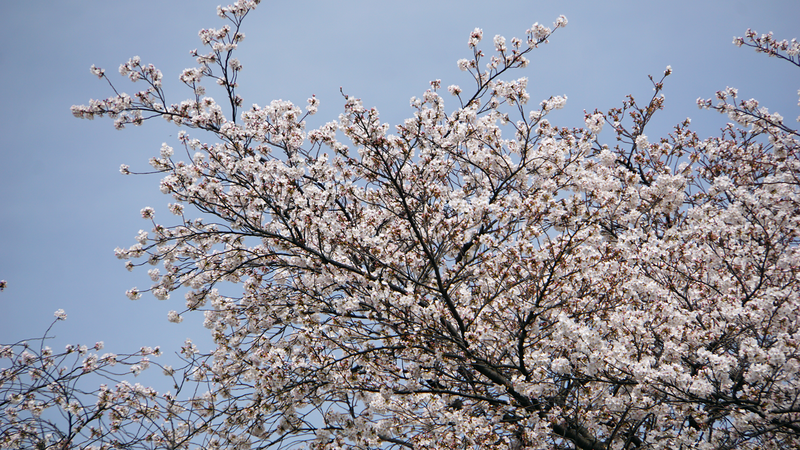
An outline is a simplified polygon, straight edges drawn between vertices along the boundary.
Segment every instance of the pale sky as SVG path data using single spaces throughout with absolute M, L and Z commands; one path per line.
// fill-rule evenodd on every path
M 134 170 L 147 171 L 147 159 L 157 154 L 162 142 L 174 145 L 179 128 L 158 120 L 116 132 L 110 120 L 80 121 L 71 115 L 68 107 L 111 95 L 110 88 L 88 72 L 91 64 L 106 68 L 118 88 L 129 92 L 141 89 L 116 74 L 118 65 L 135 55 L 163 70 L 168 101 L 180 102 L 189 92 L 176 80 L 182 69 L 196 65 L 188 51 L 201 46 L 197 30 L 224 25 L 214 12 L 219 0 L 153 0 L 123 1 L 51 0 L 44 2 L 8 2 L 0 19 L 3 45 L 0 49 L 2 115 L 0 139 L 0 276 L 9 286 L 0 296 L 0 344 L 39 336 L 53 319 L 53 311 L 63 307 L 70 318 L 56 327 L 56 345 L 105 341 L 107 350 L 123 354 L 149 344 L 173 352 L 187 336 L 209 348 L 200 313 L 177 325 L 167 322 L 167 311 L 184 309 L 182 294 L 162 302 L 147 294 L 135 302 L 124 297 L 126 289 L 150 287 L 145 269 L 128 273 L 112 249 L 132 245 L 138 229 L 150 227 L 139 216 L 140 208 L 154 206 L 157 219 L 169 216 L 165 206 L 171 199 L 158 191 L 159 176 L 123 176 L 117 171 L 123 162 Z M 316 121 L 336 120 L 343 104 L 339 88 L 381 111 L 383 120 L 394 126 L 412 113 L 408 99 L 422 94 L 434 78 L 469 89 L 470 78 L 456 68 L 456 60 L 472 55 L 466 43 L 471 29 L 482 27 L 487 54 L 495 34 L 521 37 L 535 21 L 551 26 L 560 13 L 566 15 L 570 25 L 556 32 L 549 44 L 531 53 L 529 68 L 510 73 L 509 77 L 527 77 L 533 106 L 552 95 L 568 95 L 566 108 L 551 115 L 551 122 L 561 126 L 582 126 L 583 110 L 616 108 L 629 92 L 644 102 L 653 92 L 646 75 L 659 76 L 669 64 L 675 72 L 665 83 L 666 107 L 647 134 L 651 142 L 688 116 L 703 137 L 715 134 L 726 118 L 696 108 L 695 101 L 727 86 L 738 87 L 741 98 L 752 98 L 796 124 L 800 69 L 730 43 L 749 27 L 761 32 L 773 31 L 778 38 L 800 38 L 800 1 L 739 0 L 595 1 L 510 0 L 501 2 L 416 0 L 392 1 L 264 1 L 245 21 L 239 57 L 244 66 L 240 81 L 246 106 L 279 98 L 301 104 L 314 93 L 322 102 Z M 447 107 L 454 110 L 458 103 L 444 92 Z

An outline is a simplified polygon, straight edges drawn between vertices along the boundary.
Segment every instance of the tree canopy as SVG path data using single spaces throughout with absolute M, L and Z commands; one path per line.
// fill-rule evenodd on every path
M 551 27 L 535 23 L 521 39 L 496 36 L 485 51 L 480 28 L 469 35 L 470 57 L 457 61 L 474 83 L 443 88 L 439 80 L 412 102 L 413 116 L 394 127 L 382 122 L 376 109 L 343 92 L 344 109 L 337 119 L 307 131 L 305 119 L 319 108 L 315 96 L 302 108 L 285 100 L 247 108 L 236 90 L 241 63 L 235 56 L 243 21 L 259 2 L 242 0 L 217 12 L 228 24 L 199 32 L 208 52 L 194 52 L 198 65 L 179 75 L 191 96 L 179 104 L 166 103 L 161 71 L 132 57 L 118 71 L 145 88 L 131 95 L 118 91 L 100 67 L 91 72 L 111 84 L 115 95 L 71 110 L 79 118 L 111 117 L 118 128 L 160 117 L 183 128 L 175 148 L 165 143 L 150 163 L 162 176 L 160 188 L 173 199 L 166 220 L 147 207 L 141 213 L 153 226 L 116 254 L 132 269 L 150 264 L 151 288 L 128 290 L 131 299 L 148 292 L 162 299 L 185 291 L 185 309 L 169 313 L 172 322 L 202 311 L 217 348 L 203 355 L 189 341 L 182 350 L 184 368 L 162 367 L 177 390 L 168 394 L 125 382 L 86 390 L 77 380 L 96 373 L 118 381 L 127 370 L 142 371 L 161 350 L 146 348 L 134 355 L 96 355 L 91 348 L 68 348 L 63 354 L 27 342 L 3 347 L 0 355 L 12 364 L 0 377 L 0 447 L 15 448 L 332 448 L 665 449 L 789 448 L 800 446 L 800 376 L 799 329 L 800 135 L 773 112 L 727 88 L 697 105 L 728 115 L 730 122 L 718 137 L 700 138 L 686 120 L 664 137 L 648 137 L 648 124 L 663 106 L 663 88 L 672 68 L 651 79 L 655 94 L 643 101 L 628 97 L 619 108 L 587 113 L 583 129 L 552 125 L 548 115 L 567 101 L 559 95 L 531 103 L 523 70 L 531 54 L 568 22 L 562 15 Z M 749 31 L 734 42 L 800 66 L 800 44 Z M 206 94 L 206 85 L 225 94 L 219 103 Z

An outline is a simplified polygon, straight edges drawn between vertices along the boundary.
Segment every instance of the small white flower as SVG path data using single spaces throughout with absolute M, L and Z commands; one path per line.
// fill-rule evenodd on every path
M 507 50 L 506 43 L 506 39 L 502 36 L 497 34 L 494 38 L 494 42 L 496 51 L 500 52 L 504 52 Z
M 555 96 L 551 98 L 542 102 L 543 109 L 548 110 L 562 109 L 565 105 L 567 100 L 567 96 Z
M 159 288 L 154 288 L 152 291 L 153 295 L 159 300 L 165 300 L 169 299 L 170 295 L 168 291 L 165 288 L 161 287 L 157 287 Z
M 94 65 L 92 65 L 90 69 L 91 73 L 95 75 L 99 78 L 102 78 L 104 75 L 104 69 L 99 68 Z
M 67 316 L 67 315 L 63 309 L 59 309 L 55 311 L 54 315 L 56 318 L 56 319 L 61 321 L 66 320 Z
M 474 48 L 481 40 L 483 35 L 483 31 L 479 28 L 475 28 L 471 34 L 469 39 L 468 44 L 470 48 Z
M 152 219 L 154 216 L 154 209 L 151 207 L 145 207 L 140 211 L 142 218 L 147 219 Z
M 600 113 L 597 113 L 586 117 L 585 122 L 590 131 L 594 134 L 599 134 L 602 130 L 605 120 L 604 116 Z
M 126 295 L 129 299 L 134 300 L 138 300 L 141 296 L 141 292 L 135 287 L 131 289 L 127 291 L 126 290 Z
M 313 115 L 318 111 L 319 101 L 316 97 L 312 95 L 312 97 L 307 100 L 308 104 L 306 108 L 306 112 L 307 111 L 309 115 Z
M 649 145 L 648 139 L 646 135 L 640 135 L 636 137 L 635 142 L 638 149 L 644 149 L 649 148 L 650 144 Z
M 160 156 L 165 159 L 171 157 L 173 154 L 173 148 L 164 143 L 163 142 L 160 151 Z
M 176 313 L 178 312 L 173 310 L 168 312 L 168 320 L 171 322 L 175 323 L 179 323 L 183 321 L 183 317 L 180 314 Z
M 566 358 L 561 357 L 556 359 L 551 362 L 551 370 L 558 374 L 567 374 L 571 372 L 570 363 Z
M 131 374 L 132 373 L 135 375 L 133 376 L 137 376 L 144 370 L 143 367 L 138 364 L 135 364 L 130 367 Z
M 616 155 L 607 149 L 604 149 L 598 157 L 599 163 L 606 167 L 613 167 L 616 162 Z
M 175 204 L 169 204 L 168 207 L 170 211 L 171 212 L 175 215 L 181 216 L 183 213 L 184 209 L 183 205 L 178 203 L 173 203 Z

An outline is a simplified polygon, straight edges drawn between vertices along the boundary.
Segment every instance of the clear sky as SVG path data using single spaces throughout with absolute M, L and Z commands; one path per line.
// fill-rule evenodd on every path
M 119 64 L 136 55 L 162 69 L 169 102 L 180 102 L 189 92 L 176 80 L 182 69 L 196 65 L 188 51 L 201 46 L 196 31 L 224 23 L 214 13 L 219 0 L 52 0 L 7 2 L 0 20 L 3 43 L 0 49 L 2 115 L 0 141 L 0 275 L 9 285 L 0 296 L 0 343 L 41 335 L 58 307 L 65 309 L 70 318 L 56 327 L 57 343 L 105 341 L 107 350 L 122 353 L 145 345 L 176 349 L 185 338 L 209 342 L 199 314 L 177 325 L 167 322 L 167 311 L 184 309 L 180 294 L 162 302 L 147 294 L 134 303 L 123 295 L 127 288 L 150 286 L 144 269 L 129 274 L 113 254 L 114 247 L 131 245 L 138 230 L 149 225 L 139 217 L 139 209 L 151 205 L 163 219 L 170 198 L 158 193 L 158 176 L 124 177 L 117 172 L 122 162 L 144 172 L 163 141 L 175 146 L 178 128 L 160 121 L 116 132 L 110 120 L 81 121 L 72 117 L 68 107 L 111 95 L 110 88 L 88 72 L 91 64 L 104 67 L 121 90 L 139 90 L 115 73 Z M 527 76 L 533 105 L 552 95 L 568 95 L 567 107 L 551 115 L 557 125 L 581 126 L 584 111 L 618 106 L 629 92 L 643 101 L 653 93 L 646 75 L 659 76 L 669 63 L 675 72 L 666 82 L 666 109 L 648 133 L 651 141 L 688 116 L 702 136 L 712 135 L 724 122 L 724 117 L 695 107 L 697 97 L 712 97 L 715 91 L 733 85 L 745 99 L 752 97 L 792 121 L 800 112 L 797 106 L 800 70 L 730 43 L 749 27 L 761 32 L 774 31 L 777 38 L 800 38 L 800 0 L 555 1 L 551 0 L 465 1 L 412 0 L 394 1 L 265 1 L 247 18 L 239 57 L 245 67 L 240 79 L 246 107 L 280 98 L 302 104 L 314 93 L 322 102 L 317 121 L 336 119 L 343 105 L 338 87 L 377 108 L 392 126 L 411 114 L 409 97 L 423 93 L 433 79 L 467 88 L 470 78 L 455 67 L 457 59 L 471 56 L 466 39 L 473 28 L 482 27 L 487 51 L 495 34 L 522 37 L 534 21 L 551 25 L 560 13 L 567 16 L 569 25 L 531 55 L 532 65 L 509 76 Z

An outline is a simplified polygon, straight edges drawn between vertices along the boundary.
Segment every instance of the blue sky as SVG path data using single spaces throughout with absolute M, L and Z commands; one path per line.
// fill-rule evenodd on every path
M 151 205 L 163 219 L 169 199 L 158 192 L 158 176 L 123 177 L 117 170 L 123 162 L 143 172 L 164 141 L 173 146 L 179 129 L 162 121 L 115 131 L 110 120 L 81 121 L 72 117 L 68 107 L 111 95 L 110 88 L 88 72 L 91 64 L 104 67 L 121 90 L 139 90 L 116 73 L 116 68 L 134 54 L 162 69 L 169 101 L 180 102 L 189 93 L 176 79 L 183 69 L 195 65 L 188 51 L 200 46 L 198 29 L 223 25 L 214 12 L 219 0 L 139 0 L 135 2 L 80 0 L 54 0 L 47 2 L 15 2 L 5 5 L 0 28 L 4 44 L 0 49 L 2 116 L 0 123 L 0 276 L 9 286 L 0 296 L 0 343 L 41 335 L 58 307 L 66 310 L 70 318 L 56 327 L 57 343 L 105 341 L 108 351 L 130 352 L 145 344 L 175 350 L 186 337 L 208 343 L 201 316 L 188 316 L 182 324 L 167 323 L 167 311 L 184 307 L 180 294 L 162 302 L 147 294 L 134 303 L 124 296 L 125 289 L 150 286 L 144 269 L 129 274 L 113 254 L 114 247 L 131 245 L 138 230 L 149 225 L 139 217 L 139 209 Z M 408 98 L 423 93 L 433 78 L 468 89 L 469 77 L 456 68 L 456 59 L 471 56 L 466 42 L 472 28 L 482 27 L 487 51 L 495 34 L 521 37 L 534 21 L 551 25 L 560 13 L 569 19 L 568 27 L 555 33 L 549 44 L 531 53 L 531 66 L 510 76 L 527 76 L 533 104 L 552 95 L 568 95 L 567 107 L 553 114 L 550 121 L 563 126 L 582 126 L 583 111 L 617 107 L 629 92 L 643 101 L 653 93 L 646 75 L 660 75 L 669 63 L 675 72 L 666 82 L 666 108 L 647 133 L 651 141 L 688 116 L 702 136 L 712 135 L 725 121 L 722 116 L 695 108 L 695 100 L 731 85 L 738 88 L 741 97 L 759 99 L 763 105 L 790 118 L 798 117 L 799 72 L 787 64 L 730 44 L 734 35 L 740 36 L 749 27 L 761 32 L 774 31 L 778 38 L 800 37 L 800 1 L 771 1 L 506 1 L 502 2 L 407 0 L 400 2 L 354 1 L 265 1 L 246 19 L 240 55 L 244 68 L 240 78 L 245 104 L 264 104 L 279 98 L 302 104 L 314 93 L 322 102 L 316 121 L 334 120 L 342 109 L 339 88 L 381 111 L 384 121 L 394 125 L 412 113 Z

